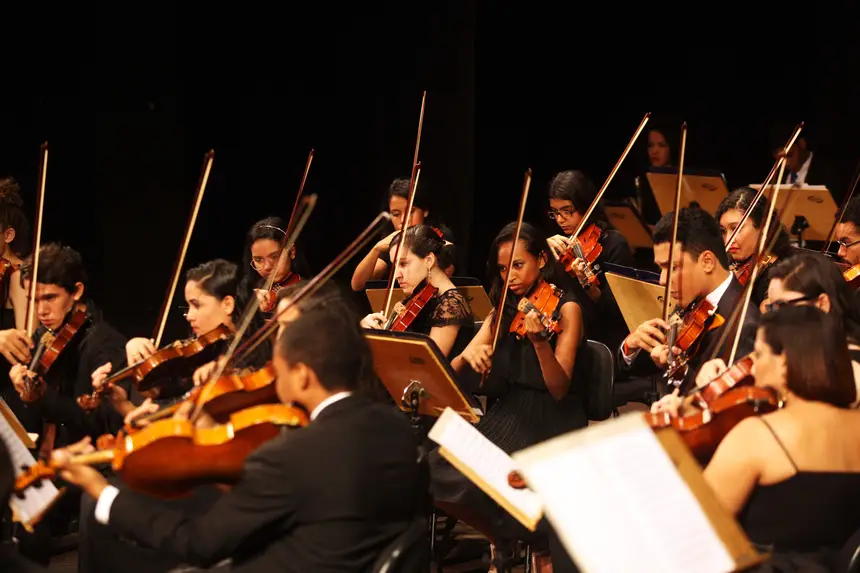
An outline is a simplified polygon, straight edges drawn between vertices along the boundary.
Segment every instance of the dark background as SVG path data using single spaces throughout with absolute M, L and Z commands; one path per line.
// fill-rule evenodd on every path
M 464 0 L 375 7 L 323 3 L 301 8 L 280 5 L 183 8 L 129 7 L 90 14 L 55 15 L 50 29 L 14 27 L 7 39 L 7 81 L 1 98 L 0 172 L 18 177 L 32 213 L 40 142 L 51 143 L 43 241 L 61 240 L 81 251 L 90 274 L 90 289 L 110 319 L 129 336 L 146 335 L 153 329 L 186 224 L 205 151 L 216 150 L 213 171 L 186 261 L 186 267 L 217 257 L 240 261 L 244 234 L 253 222 L 269 215 L 289 216 L 309 149 L 316 149 L 306 191 L 319 194 L 319 203 L 303 235 L 304 251 L 317 271 L 342 250 L 382 208 L 386 187 L 394 177 L 409 175 L 422 91 L 428 91 L 420 160 L 435 212 L 453 229 L 468 262 L 468 274 L 484 279 L 487 248 L 498 229 L 515 217 L 525 168 L 535 171 L 526 219 L 545 224 L 545 184 L 557 170 L 583 168 L 599 187 L 647 110 L 657 123 L 688 124 L 687 166 L 722 169 L 731 187 L 762 180 L 771 166 L 769 130 L 777 122 L 805 121 L 815 150 L 837 165 L 846 184 L 860 155 L 857 74 L 860 52 L 853 36 L 858 11 L 826 4 L 761 6 L 760 15 L 728 6 L 695 14 L 666 5 L 593 5 L 479 3 Z M 609 192 L 623 195 L 646 156 L 643 144 L 633 152 Z M 183 335 L 181 313 L 175 312 L 170 325 L 176 336 Z M 353 263 L 338 277 L 348 281 Z M 181 281 L 175 304 L 182 304 Z

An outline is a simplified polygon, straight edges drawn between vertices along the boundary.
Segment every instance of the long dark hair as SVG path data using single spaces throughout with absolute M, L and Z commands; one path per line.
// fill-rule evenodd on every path
M 0 232 L 10 229 L 15 229 L 15 237 L 10 243 L 10 249 L 14 254 L 23 259 L 30 255 L 32 248 L 32 242 L 30 236 L 30 223 L 23 209 L 23 200 L 20 194 L 20 187 L 17 181 L 12 177 L 1 177 L 0 182 Z
M 784 354 L 786 361 L 786 376 L 788 389 L 794 394 L 804 399 L 824 402 L 839 407 L 846 408 L 856 401 L 857 395 L 855 381 L 847 346 L 845 333 L 839 320 L 832 313 L 828 314 L 813 306 L 788 306 L 762 316 L 759 328 L 764 340 L 775 354 Z
M 732 192 L 721 201 L 715 213 L 715 218 L 718 223 L 723 215 L 730 210 L 734 209 L 744 213 L 750 206 L 757 193 L 754 189 L 747 187 L 740 187 Z M 778 212 L 775 208 L 771 226 L 776 225 L 778 234 L 771 252 L 779 258 L 788 258 L 794 253 L 790 243 L 790 238 L 784 226 L 779 219 Z M 749 218 L 755 229 L 761 231 L 771 204 L 766 197 L 762 196 L 751 211 Z
M 801 253 L 781 261 L 772 270 L 770 280 L 778 279 L 782 281 L 785 289 L 801 293 L 805 296 L 816 296 L 826 293 L 830 301 L 830 313 L 837 322 L 841 323 L 846 334 L 854 343 L 860 342 L 860 311 L 854 297 L 854 293 L 844 279 L 837 266 L 826 256 L 814 253 Z
M 549 199 L 569 200 L 580 215 L 584 215 L 597 195 L 597 189 L 590 179 L 580 170 L 567 170 L 557 173 L 549 183 L 548 192 Z M 613 227 L 606 216 L 601 202 L 598 202 L 590 217 L 589 222 L 597 224 L 600 229 L 609 229 Z

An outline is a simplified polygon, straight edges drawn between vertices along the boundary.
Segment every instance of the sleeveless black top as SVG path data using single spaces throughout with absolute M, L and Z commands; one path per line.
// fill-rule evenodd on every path
M 750 540 L 757 544 L 772 547 L 774 551 L 811 553 L 826 549 L 839 550 L 860 527 L 860 473 L 803 471 L 798 469 L 790 455 L 766 420 L 760 418 L 770 431 L 797 473 L 783 481 L 769 485 L 757 485 L 739 517 L 739 522 L 745 530 Z

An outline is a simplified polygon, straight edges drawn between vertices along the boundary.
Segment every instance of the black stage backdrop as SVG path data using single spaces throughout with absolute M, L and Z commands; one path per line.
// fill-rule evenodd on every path
M 316 149 L 306 191 L 320 194 L 317 208 L 301 239 L 311 264 L 318 271 L 343 249 L 379 212 L 389 180 L 409 174 L 422 92 L 429 91 L 420 158 L 433 209 L 454 231 L 471 275 L 484 279 L 488 245 L 500 227 L 515 216 L 525 168 L 535 170 L 527 219 L 544 226 L 546 181 L 559 169 L 581 168 L 600 185 L 646 111 L 662 122 L 689 124 L 687 166 L 721 168 L 732 187 L 761 180 L 771 166 L 767 133 L 774 121 L 806 121 L 816 147 L 838 164 L 846 181 L 860 156 L 857 87 L 858 47 L 849 34 L 857 15 L 824 7 L 793 14 L 785 5 L 762 6 L 760 15 L 735 12 L 665 15 L 669 7 L 653 5 L 654 12 L 595 11 L 552 5 L 451 1 L 377 7 L 331 4 L 273 10 L 231 4 L 231 12 L 192 8 L 70 15 L 36 36 L 7 37 L 7 85 L 1 98 L 0 170 L 21 180 L 28 209 L 32 213 L 40 142 L 48 140 L 51 146 L 43 240 L 60 240 L 81 251 L 90 274 L 91 290 L 111 320 L 130 337 L 151 333 L 182 237 L 205 151 L 215 149 L 214 167 L 185 268 L 219 256 L 240 261 L 244 234 L 252 222 L 269 215 L 289 216 L 309 149 Z M 173 313 L 169 335 L 184 335 L 181 312 Z M 613 194 L 633 184 L 629 169 L 619 174 Z M 642 161 L 644 149 L 635 150 L 630 167 Z M 338 278 L 346 282 L 354 265 L 349 265 Z

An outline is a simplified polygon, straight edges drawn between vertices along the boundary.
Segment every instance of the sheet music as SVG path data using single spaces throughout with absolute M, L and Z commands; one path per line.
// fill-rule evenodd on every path
M 30 487 L 24 493 L 24 498 L 20 499 L 14 494 L 10 500 L 10 507 L 14 510 L 17 520 L 26 525 L 46 511 L 60 494 L 55 485 L 47 480 L 43 480 L 40 487 Z M 20 439 L 9 421 L 4 416 L 0 416 L 0 437 L 6 445 L 10 453 L 16 477 L 23 473 L 22 465 L 33 466 L 36 460 Z
M 450 408 L 446 408 L 429 432 L 427 436 L 464 464 L 485 483 L 475 483 L 501 505 L 510 504 L 506 509 L 527 527 L 532 528 L 542 518 L 542 505 L 539 497 L 529 489 L 518 490 L 511 487 L 508 482 L 509 473 L 518 468 L 514 461 L 506 453 L 484 437 L 479 431 Z M 518 511 L 521 515 L 511 512 L 511 507 Z
M 578 433 L 603 430 L 599 440 L 570 440 L 570 434 L 514 454 L 514 458 L 522 467 L 521 472 L 541 498 L 547 515 L 564 545 L 582 571 L 589 573 L 629 572 L 648 573 L 728 573 L 735 569 L 734 561 L 695 498 L 654 434 L 641 417 L 633 415 L 606 424 L 626 424 L 625 431 L 607 431 L 599 426 Z

